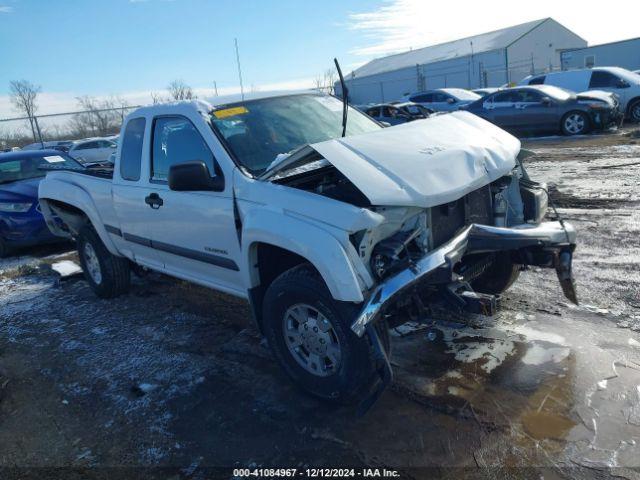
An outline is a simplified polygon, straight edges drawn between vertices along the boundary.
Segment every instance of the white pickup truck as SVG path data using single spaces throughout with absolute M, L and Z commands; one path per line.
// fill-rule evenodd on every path
M 511 285 L 526 264 L 555 268 L 565 295 L 576 302 L 571 267 L 576 232 L 563 221 L 543 222 L 548 199 L 545 187 L 530 180 L 522 165 L 519 140 L 469 112 L 454 112 L 388 128 L 332 97 L 313 92 L 287 93 L 258 93 L 241 98 L 176 103 L 139 108 L 125 119 L 113 170 L 64 169 L 49 171 L 39 187 L 40 205 L 49 227 L 55 234 L 75 238 L 86 279 L 98 296 L 108 298 L 127 292 L 131 272 L 144 267 L 248 299 L 257 324 L 283 368 L 302 389 L 328 400 L 348 402 L 374 397 L 390 379 L 388 326 L 427 317 L 432 310 L 443 308 L 492 315 L 498 295 Z M 343 113 L 348 114 L 343 137 Z

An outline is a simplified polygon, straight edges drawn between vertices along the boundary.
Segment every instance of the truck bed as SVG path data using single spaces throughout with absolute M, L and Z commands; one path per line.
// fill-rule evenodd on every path
M 113 178 L 113 168 L 96 168 L 76 167 L 64 166 L 50 165 L 40 166 L 39 170 L 52 171 L 67 171 L 100 178 L 111 179 Z

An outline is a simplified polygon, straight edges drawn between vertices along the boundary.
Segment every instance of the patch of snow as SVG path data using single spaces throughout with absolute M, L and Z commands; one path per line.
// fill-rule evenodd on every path
M 597 383 L 598 390 L 602 391 L 607 389 L 607 385 L 608 381 L 609 380 L 605 379 L 598 382 Z
M 629 338 L 628 340 L 628 344 L 631 346 L 640 348 L 640 342 L 632 338 Z
M 52 269 L 56 272 L 63 278 L 82 273 L 82 269 L 79 265 L 74 262 L 70 260 L 61 260 L 63 261 L 56 262 L 51 265 Z

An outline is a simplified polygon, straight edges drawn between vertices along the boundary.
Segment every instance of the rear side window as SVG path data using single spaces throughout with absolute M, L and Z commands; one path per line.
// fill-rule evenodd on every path
M 424 103 L 429 103 L 433 102 L 433 95 L 431 94 L 420 94 L 410 98 L 411 102 Z
M 140 179 L 141 169 L 141 159 L 145 127 L 146 123 L 144 118 L 138 118 L 128 121 L 123 140 L 120 161 L 120 169 L 121 177 L 125 180 L 136 181 Z
M 540 85 L 544 84 L 546 76 L 544 74 L 543 76 L 539 76 L 534 78 L 530 80 L 528 84 L 531 85 Z
M 614 88 L 619 85 L 620 80 L 618 77 L 609 72 L 605 71 L 593 71 L 591 77 L 589 88 Z
M 169 169 L 173 165 L 190 161 L 203 161 L 207 166 L 210 172 L 214 174 L 214 157 L 206 143 L 193 124 L 187 119 L 183 117 L 160 117 L 155 119 L 154 125 L 153 138 L 152 178 L 155 180 L 166 181 L 168 177 Z

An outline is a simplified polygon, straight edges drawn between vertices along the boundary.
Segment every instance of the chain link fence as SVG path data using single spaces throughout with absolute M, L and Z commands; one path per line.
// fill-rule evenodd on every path
M 52 114 L 37 115 L 33 117 L 17 117 L 0 119 L 0 151 L 16 148 L 20 148 L 28 144 L 80 139 L 92 137 L 102 137 L 118 134 L 125 116 L 132 110 L 140 106 L 124 105 L 117 107 L 74 111 Z

